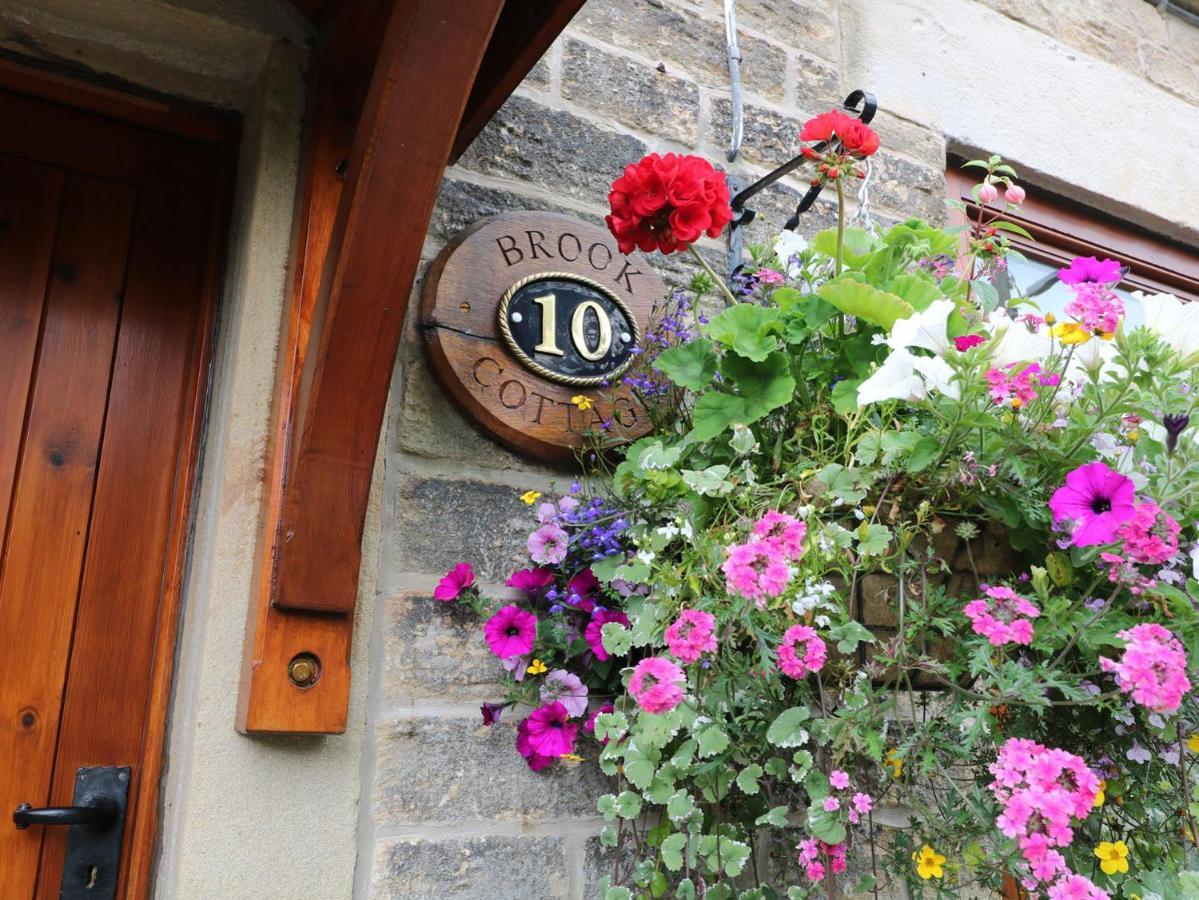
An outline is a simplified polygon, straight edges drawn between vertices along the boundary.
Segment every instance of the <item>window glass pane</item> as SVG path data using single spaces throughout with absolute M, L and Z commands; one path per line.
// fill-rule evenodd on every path
M 1007 271 L 996 278 L 996 286 L 999 292 L 1001 302 L 1005 304 L 1012 297 L 1024 295 L 1034 302 L 1041 312 L 1052 312 L 1060 319 L 1064 318 L 1064 309 L 1072 297 L 1069 287 L 1057 280 L 1059 266 L 1026 257 L 1009 257 Z M 1131 329 L 1141 324 L 1144 319 L 1140 303 L 1131 297 L 1130 291 L 1121 285 L 1115 290 L 1123 300 L 1126 314 L 1124 327 Z

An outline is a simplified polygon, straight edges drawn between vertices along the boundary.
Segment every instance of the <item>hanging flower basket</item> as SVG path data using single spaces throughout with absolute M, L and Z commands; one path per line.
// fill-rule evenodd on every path
M 880 139 L 864 122 L 833 110 L 804 125 L 808 177 L 838 194 L 838 225 L 807 240 L 786 231 L 725 284 L 695 245 L 735 220 L 724 176 L 696 157 L 650 154 L 613 182 L 609 225 L 624 250 L 693 253 L 702 272 L 662 304 L 628 376 L 656 426 L 650 435 L 622 447 L 598 430 L 585 479 L 551 496 L 530 492 L 529 567 L 510 576 L 508 601 L 484 598 L 466 566 L 447 574 L 436 599 L 470 605 L 482 616 L 484 638 L 505 669 L 504 700 L 483 706 L 484 722 L 519 716 L 516 749 L 534 770 L 566 764 L 599 766 L 613 786 L 596 800 L 610 857 L 604 897 L 804 898 L 868 894 L 902 883 L 949 898 L 984 889 L 1013 898 L 1183 897 L 1199 883 L 1196 837 L 1199 708 L 1194 697 L 1199 449 L 1190 422 L 1199 392 L 1199 310 L 1168 296 L 1140 297 L 1146 323 L 1134 328 L 1125 321 L 1118 263 L 1081 258 L 1059 273 L 1073 297 L 1063 310 L 1040 310 L 1023 296 L 1000 308 L 990 277 L 1004 267 L 1014 226 L 1003 215 L 1024 200 L 1013 169 L 996 158 L 971 162 L 978 210 L 961 232 L 910 219 L 876 231 L 848 226 L 844 184 L 861 176 Z

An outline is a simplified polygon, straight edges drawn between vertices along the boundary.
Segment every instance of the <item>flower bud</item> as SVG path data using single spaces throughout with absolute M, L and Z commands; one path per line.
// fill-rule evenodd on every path
M 989 182 L 985 182 L 979 189 L 979 201 L 984 204 L 994 203 L 998 197 L 998 189 Z
M 1026 198 L 1026 193 L 1024 189 L 1017 185 L 1011 185 L 1005 190 L 1004 194 L 1006 202 L 1012 205 L 1019 205 L 1023 203 Z

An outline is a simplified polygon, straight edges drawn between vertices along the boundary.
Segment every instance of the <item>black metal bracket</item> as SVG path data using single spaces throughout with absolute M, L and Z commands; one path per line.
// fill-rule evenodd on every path
M 23 802 L 12 814 L 16 829 L 25 829 L 31 826 L 68 826 L 67 845 L 59 900 L 115 900 L 131 772 L 130 767 L 84 767 L 77 770 L 72 806 L 36 809 Z
M 808 157 L 801 153 L 735 194 L 730 202 L 733 215 L 729 231 L 728 273 L 730 280 L 742 266 L 743 244 L 741 228 L 755 219 L 756 212 L 745 205 L 752 197 L 794 171 L 808 161 Z M 873 94 L 860 90 L 855 90 L 846 97 L 842 107 L 865 124 L 870 122 L 877 111 L 877 101 Z M 784 230 L 794 230 L 798 225 L 799 217 L 813 206 L 824 184 L 811 185 L 799 202 L 795 212 L 784 225 Z M 820 156 L 827 148 L 827 142 L 821 142 L 811 148 Z

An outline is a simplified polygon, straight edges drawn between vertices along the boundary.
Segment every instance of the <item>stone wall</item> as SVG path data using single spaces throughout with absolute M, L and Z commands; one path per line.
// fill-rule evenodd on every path
M 593 898 L 598 877 L 594 774 L 585 766 L 531 774 L 513 750 L 514 724 L 483 728 L 477 705 L 496 696 L 498 665 L 482 645 L 478 623 L 428 598 L 436 579 L 459 560 L 474 562 L 484 589 L 502 596 L 502 578 L 518 563 L 530 517 L 518 494 L 568 482 L 571 474 L 519 458 L 477 433 L 435 385 L 411 320 L 395 375 L 385 447 L 378 602 L 370 642 L 370 681 L 356 896 L 377 898 Z M 860 87 L 876 92 L 882 107 L 874 123 L 883 140 L 869 194 L 877 220 L 911 215 L 942 219 L 946 152 L 960 147 L 1002 153 L 1050 185 L 1185 238 L 1195 236 L 1199 199 L 1113 158 L 1098 159 L 1077 149 L 1114 131 L 1127 139 L 1141 117 L 1194 122 L 1199 90 L 1199 31 L 1139 0 L 920 0 L 737 0 L 745 103 L 745 141 L 731 172 L 746 182 L 796 153 L 798 124 Z M 484 216 L 516 208 L 556 210 L 600 221 L 609 183 L 623 165 L 650 150 L 697 152 L 723 162 L 731 118 L 721 0 L 589 0 L 572 24 L 445 179 L 424 252 L 430 260 L 451 235 Z M 766 240 L 791 212 L 805 185 L 792 178 L 762 197 L 749 240 Z M 885 627 L 891 583 L 863 582 L 863 601 Z M 1028 87 L 1026 50 L 1052 81 L 1047 95 Z M 832 208 L 822 200 L 800 227 L 810 232 L 829 225 Z M 1182 182 L 1199 183 L 1192 161 L 1172 150 Z M 1067 135 L 1042 126 L 1055 116 L 1072 121 Z M 996 79 L 987 90 L 966 81 L 968 75 Z M 1052 91 L 1077 99 L 1077 107 L 1060 105 Z M 1017 48 L 992 59 L 996 45 Z M 668 261 L 667 278 L 685 273 Z

